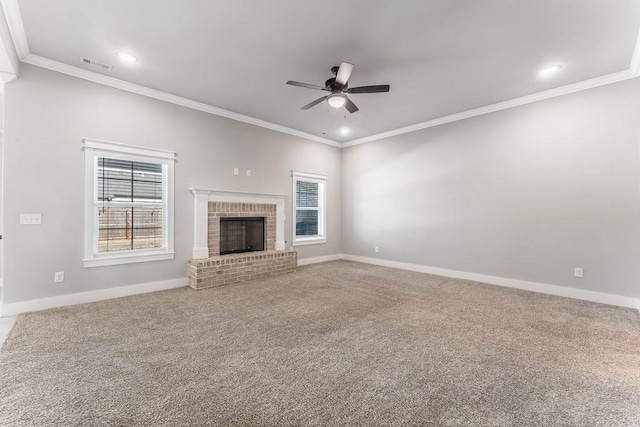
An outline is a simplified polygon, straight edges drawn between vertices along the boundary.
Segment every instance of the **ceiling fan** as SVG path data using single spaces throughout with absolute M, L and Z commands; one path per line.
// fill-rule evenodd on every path
M 340 66 L 331 67 L 331 71 L 336 77 L 327 80 L 324 87 L 310 84 L 293 81 L 287 81 L 287 84 L 295 86 L 331 92 L 330 94 L 315 100 L 304 106 L 300 109 L 307 110 L 326 100 L 331 107 L 336 108 L 340 108 L 344 106 L 350 113 L 355 113 L 360 109 L 348 98 L 346 94 L 379 93 L 385 92 L 389 92 L 391 86 L 387 85 L 361 86 L 361 87 L 348 88 L 348 81 L 353 69 L 353 64 L 346 62 L 342 62 Z

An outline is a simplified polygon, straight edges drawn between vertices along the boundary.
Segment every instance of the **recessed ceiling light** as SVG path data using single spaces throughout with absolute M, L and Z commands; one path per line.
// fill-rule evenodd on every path
M 554 65 L 543 68 L 539 73 L 539 76 L 545 78 L 543 77 L 548 77 L 559 71 L 562 67 L 561 65 L 557 64 L 558 65 Z
M 138 58 L 135 56 L 131 54 L 124 52 L 116 52 L 116 56 L 122 60 L 126 62 L 132 62 L 130 63 L 137 62 L 138 62 Z
M 349 133 L 349 129 L 347 128 L 343 128 L 340 130 L 340 134 L 344 136 L 348 135 Z

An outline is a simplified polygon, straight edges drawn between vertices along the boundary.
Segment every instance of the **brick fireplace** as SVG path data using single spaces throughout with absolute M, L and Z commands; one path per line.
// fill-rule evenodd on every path
M 284 250 L 284 202 L 287 196 L 283 195 L 229 192 L 216 190 L 190 189 L 194 197 L 194 242 L 193 257 L 188 264 L 189 285 L 194 289 L 202 289 L 294 271 L 297 265 L 297 252 Z M 220 219 L 233 218 L 264 218 L 264 251 L 258 251 L 220 255 Z

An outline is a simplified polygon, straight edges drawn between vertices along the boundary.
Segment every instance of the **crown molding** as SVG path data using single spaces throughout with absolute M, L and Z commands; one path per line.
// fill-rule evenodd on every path
M 164 92 L 128 82 L 56 61 L 30 53 L 25 29 L 17 0 L 0 0 L 0 4 L 4 12 L 11 36 L 19 58 L 23 62 L 86 80 L 123 90 L 193 109 L 276 131 L 305 139 L 314 141 L 336 147 L 341 147 L 340 143 L 301 131 L 216 107 Z M 4 79 L 6 84 L 10 79 Z
M 585 90 L 637 77 L 639 74 L 630 70 L 626 70 L 599 77 L 537 93 L 482 107 L 442 117 L 389 131 L 346 142 L 341 146 L 345 148 L 416 131 L 474 117 L 544 100 Z
M 30 53 L 24 27 L 17 0 L 0 0 L 19 59 L 26 63 L 108 86 L 197 110 L 287 134 L 339 148 L 345 148 L 391 137 L 511 108 L 622 81 L 640 76 L 640 31 L 638 35 L 629 68 L 626 70 L 513 99 L 446 116 L 342 143 L 287 127 L 174 95 L 59 62 Z
M 633 58 L 632 66 L 639 69 L 630 69 L 544 91 L 498 103 L 489 105 L 400 128 L 341 143 L 280 125 L 230 111 L 199 102 L 104 75 L 32 54 L 22 58 L 22 62 L 97 83 L 208 113 L 321 143 L 340 148 L 345 148 L 445 124 L 524 105 L 605 85 L 622 81 L 640 76 L 640 54 L 637 43 Z
M 0 5 L 4 12 L 11 36 L 19 58 L 23 62 L 86 80 L 123 90 L 204 112 L 276 131 L 309 140 L 318 142 L 335 147 L 341 147 L 341 143 L 325 138 L 320 137 L 301 131 L 216 107 L 143 86 L 135 84 L 56 61 L 30 53 L 25 30 L 19 7 L 18 0 L 0 0 Z M 2 77 L 5 83 L 11 80 Z
M 230 111 L 157 90 L 93 72 L 33 54 L 30 54 L 21 60 L 26 63 L 111 87 L 171 103 L 242 122 L 298 137 L 322 143 L 336 147 L 341 147 L 340 143 L 280 125 Z
M 420 130 L 477 116 L 507 109 L 547 99 L 622 81 L 633 78 L 640 77 L 640 32 L 639 30 L 629 69 L 587 80 L 518 98 L 446 116 L 385 132 L 345 142 L 341 146 L 345 148 Z
M 18 3 L 18 0 L 0 0 L 0 4 L 4 12 L 6 21 L 18 56 L 20 60 L 26 57 L 30 54 L 25 30 Z

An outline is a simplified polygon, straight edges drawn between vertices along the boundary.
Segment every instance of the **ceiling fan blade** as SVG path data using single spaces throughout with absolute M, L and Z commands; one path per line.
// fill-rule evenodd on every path
M 341 84 L 339 85 L 345 86 L 347 83 L 352 72 L 353 68 L 353 64 L 346 62 L 342 62 L 338 70 L 336 77 L 336 83 Z
M 344 98 L 346 98 L 345 107 L 350 113 L 354 113 L 358 111 L 359 110 L 357 106 L 347 97 Z
M 364 86 L 360 87 L 350 88 L 347 91 L 347 93 L 353 93 L 357 94 L 362 93 L 376 93 L 389 92 L 391 86 L 387 85 L 375 85 L 373 86 Z
M 311 102 L 308 104 L 302 107 L 300 109 L 307 110 L 322 102 L 328 98 L 328 96 L 324 96 Z
M 320 86 L 304 83 L 293 81 L 287 81 L 286 84 L 305 88 L 321 90 L 328 90 L 325 88 Z

